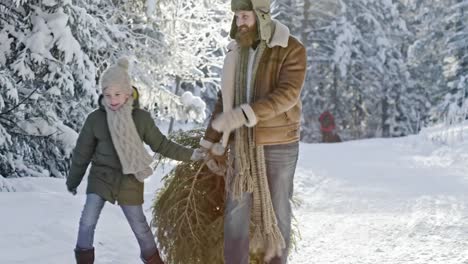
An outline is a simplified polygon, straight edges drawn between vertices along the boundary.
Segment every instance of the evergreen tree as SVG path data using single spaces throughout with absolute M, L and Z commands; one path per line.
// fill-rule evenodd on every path
M 179 97 L 166 88 L 172 80 L 170 67 L 165 67 L 172 55 L 171 48 L 165 40 L 166 36 L 162 33 L 158 20 L 147 18 L 147 1 L 103 0 L 99 1 L 89 0 L 17 0 L 13 2 L 0 2 L 0 170 L 0 174 L 6 177 L 15 176 L 46 176 L 63 177 L 68 170 L 68 161 L 76 140 L 77 134 L 87 114 L 96 107 L 99 94 L 98 80 L 100 75 L 105 68 L 122 56 L 128 56 L 134 61 L 133 70 L 134 82 L 142 94 L 140 101 L 143 107 L 156 111 L 159 117 L 173 116 L 198 119 L 203 115 L 204 105 L 198 105 L 198 111 L 193 112 L 194 105 L 185 105 Z
M 448 123 L 457 123 L 466 120 L 468 113 L 468 23 L 468 0 L 453 0 L 447 1 L 448 7 L 443 20 L 445 28 L 447 32 L 445 40 L 445 48 L 443 52 L 444 57 L 443 62 L 443 72 L 447 83 L 444 101 L 439 106 L 440 114 L 445 117 Z
M 217 98 L 217 92 L 219 88 L 219 77 L 228 40 L 228 32 L 233 18 L 227 13 L 229 7 L 226 1 L 218 0 L 208 0 L 202 1 L 192 0 L 160 1 L 148 11 L 152 20 L 156 21 L 165 37 L 164 42 L 169 48 L 165 67 L 168 79 L 167 86 L 171 92 L 180 95 L 187 91 L 193 92 L 196 96 L 204 92 L 203 97 L 212 106 Z M 173 112 L 171 126 L 174 119 L 180 119 L 180 115 L 185 115 L 185 112 Z M 200 114 L 199 122 L 203 121 L 205 116 Z

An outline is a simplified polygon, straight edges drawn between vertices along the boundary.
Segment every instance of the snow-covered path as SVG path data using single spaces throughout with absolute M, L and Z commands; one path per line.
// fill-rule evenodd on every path
M 291 263 L 378 264 L 407 264 L 450 263 L 455 264 L 468 263 L 468 154 L 449 147 L 437 147 L 413 137 L 397 139 L 379 139 L 351 142 L 333 145 L 302 145 L 303 154 L 296 176 L 296 195 L 302 203 L 296 211 L 302 237 L 291 259 Z
M 302 238 L 291 255 L 289 263 L 296 264 L 453 264 L 468 263 L 468 157 L 467 146 L 439 146 L 417 136 L 397 139 L 375 139 L 333 144 L 301 144 L 300 157 L 295 180 L 296 198 L 300 203 L 295 212 Z M 63 179 L 41 178 L 6 179 L 9 185 L 15 188 L 17 192 L 0 192 L 0 263 L 12 264 L 41 263 L 46 264 L 73 263 L 73 249 L 79 217 L 85 197 L 83 183 L 76 197 L 66 193 Z M 106 205 L 97 228 L 95 241 L 97 264 L 127 264 L 138 263 L 138 246 L 122 213 L 117 206 Z M 145 208 L 149 217 L 149 209 L 155 191 L 161 186 L 157 175 L 146 184 Z

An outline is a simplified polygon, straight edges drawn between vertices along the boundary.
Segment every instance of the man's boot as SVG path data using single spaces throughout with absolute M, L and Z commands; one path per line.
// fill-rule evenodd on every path
M 76 263 L 79 264 L 93 264 L 94 262 L 95 255 L 94 254 L 94 248 L 92 249 L 83 249 L 85 250 L 79 249 L 75 249 L 75 253 Z
M 158 251 L 157 250 L 154 254 L 147 258 L 143 258 L 142 256 L 142 260 L 144 264 L 164 264 L 164 263 L 160 256 Z

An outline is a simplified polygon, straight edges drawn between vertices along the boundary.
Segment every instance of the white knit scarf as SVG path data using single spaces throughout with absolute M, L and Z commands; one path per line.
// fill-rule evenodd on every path
M 122 170 L 124 174 L 134 174 L 137 179 L 142 182 L 146 178 L 152 175 L 153 172 L 150 166 L 152 159 L 151 157 L 144 147 L 142 140 L 138 133 L 132 116 L 133 104 L 134 100 L 131 96 L 124 105 L 116 111 L 112 110 L 104 103 L 106 111 L 108 125 L 114 147 L 116 150 L 122 166 Z

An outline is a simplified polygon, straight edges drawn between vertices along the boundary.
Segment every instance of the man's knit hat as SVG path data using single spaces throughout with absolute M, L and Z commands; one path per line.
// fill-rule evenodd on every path
M 273 30 L 273 23 L 271 19 L 270 10 L 270 0 L 231 0 L 231 9 L 233 12 L 240 11 L 254 11 L 256 15 L 257 21 L 257 26 L 259 33 L 260 38 L 268 43 L 271 38 Z M 234 40 L 237 32 L 236 17 L 234 16 L 231 27 L 230 33 L 230 37 Z
M 102 73 L 100 83 L 102 91 L 107 88 L 111 86 L 116 88 L 128 94 L 132 94 L 133 90 L 132 88 L 131 81 L 128 71 L 129 67 L 129 60 L 125 57 L 123 57 L 118 60 L 116 64 L 110 66 Z
M 242 10 L 245 11 L 251 11 L 253 10 L 253 6 L 251 0 L 232 0 L 231 3 L 231 9 L 233 12 Z

